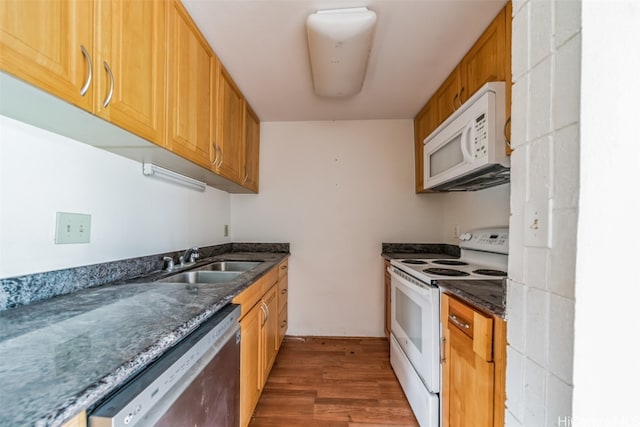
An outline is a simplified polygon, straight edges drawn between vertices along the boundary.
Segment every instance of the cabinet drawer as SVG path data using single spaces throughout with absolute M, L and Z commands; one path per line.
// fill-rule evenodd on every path
M 250 286 L 243 291 L 232 300 L 232 303 L 241 305 L 241 318 L 247 314 L 247 313 L 277 281 L 277 268 L 272 268 L 272 269 Z
M 288 328 L 288 306 L 285 304 L 281 309 L 278 316 L 278 346 L 280 346 Z
M 493 318 L 474 309 L 462 302 L 449 296 L 448 297 L 448 308 L 447 317 L 448 327 L 457 329 L 473 340 L 473 351 L 479 356 L 488 361 L 492 360 Z
M 279 264 L 278 273 L 278 275 L 279 279 L 280 279 L 287 276 L 288 272 L 288 260 L 285 260 Z
M 286 276 L 279 280 L 278 285 L 278 309 L 281 310 L 287 304 L 288 300 L 288 277 Z

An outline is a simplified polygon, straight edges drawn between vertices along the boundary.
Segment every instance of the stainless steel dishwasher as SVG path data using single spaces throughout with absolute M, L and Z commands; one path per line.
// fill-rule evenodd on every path
M 240 306 L 230 305 L 221 310 L 140 374 L 93 411 L 89 417 L 89 427 L 149 426 L 166 427 L 239 427 L 240 330 L 238 321 L 240 313 Z

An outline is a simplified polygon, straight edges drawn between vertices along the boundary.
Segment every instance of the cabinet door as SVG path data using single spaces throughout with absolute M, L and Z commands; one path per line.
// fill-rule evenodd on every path
M 415 172 L 416 192 L 424 192 L 424 140 L 431 132 L 437 128 L 439 122 L 437 110 L 433 97 L 424 107 L 416 117 L 414 121 L 415 155 Z
M 247 188 L 257 193 L 259 188 L 259 155 L 260 133 L 260 127 L 259 120 L 251 108 L 247 105 L 245 109 L 245 141 L 244 145 L 245 152 L 244 156 L 243 181 L 243 185 Z
M 505 81 L 507 76 L 505 75 L 506 49 L 505 17 L 506 9 L 502 9 L 500 12 L 468 52 L 463 59 L 460 66 L 462 76 L 464 81 L 463 85 L 465 89 L 461 96 L 463 102 L 479 89 L 486 83 L 492 81 Z
M 88 111 L 92 109 L 92 89 L 89 84 L 93 50 L 92 33 L 93 2 L 85 0 L 52 1 L 46 0 L 1 0 L 0 5 L 0 69 Z M 94 66 L 91 78 L 95 79 L 97 71 Z M 86 89 L 83 96 L 81 90 L 85 85 Z M 82 53 L 83 46 L 87 54 Z
M 441 323 L 443 327 L 444 349 L 442 369 L 442 427 L 463 427 L 472 425 L 476 427 L 493 427 L 495 366 L 492 360 L 492 319 L 453 298 L 443 295 L 441 307 Z
M 276 357 L 278 346 L 278 314 L 279 314 L 277 302 L 277 286 L 273 286 L 264 296 L 262 301 L 264 305 L 266 313 L 266 317 L 263 323 L 263 377 L 265 383 Z
M 217 172 L 221 175 L 237 183 L 242 184 L 244 164 L 244 99 L 241 93 L 234 83 L 227 71 L 221 65 L 221 71 L 219 76 L 218 133 L 218 137 L 216 142 L 218 147 Z
M 166 38 L 167 3 L 163 1 L 102 0 L 95 3 L 96 26 L 95 35 L 95 113 L 109 121 L 141 137 L 160 145 L 164 145 L 165 88 Z M 109 104 L 105 105 L 111 93 Z
M 447 404 L 447 423 L 442 426 L 455 427 L 464 427 L 473 425 L 475 427 L 493 427 L 494 365 L 478 356 L 473 350 L 472 339 L 457 329 L 450 327 L 446 347 L 447 366 L 443 373 L 443 382 L 447 378 L 449 393 L 443 405 Z
M 263 383 L 263 378 L 261 374 L 261 354 L 260 350 L 261 330 L 261 325 L 263 318 L 263 311 L 260 303 L 258 303 L 240 320 L 241 334 L 241 354 L 240 377 L 240 425 L 244 427 L 248 425 L 258 400 Z
M 176 0 L 169 5 L 168 65 L 167 132 L 167 148 L 183 157 L 209 169 L 211 165 L 210 151 L 215 133 L 215 110 L 216 88 L 214 76 L 216 75 L 217 59 L 207 43 L 180 2 Z
M 464 94 L 465 90 L 461 83 L 460 69 L 457 66 L 439 88 L 434 96 L 435 107 L 437 110 L 437 117 L 438 117 L 436 126 L 438 125 L 448 118 L 461 104 L 461 94 Z

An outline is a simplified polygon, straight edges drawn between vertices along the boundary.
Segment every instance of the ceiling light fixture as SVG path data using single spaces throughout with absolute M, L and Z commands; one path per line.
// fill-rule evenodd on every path
M 354 95 L 361 91 L 363 84 L 370 52 L 374 29 L 377 19 L 376 14 L 365 7 L 328 10 L 322 10 L 308 16 L 306 23 L 310 59 L 315 93 L 320 96 L 327 97 L 345 97 Z

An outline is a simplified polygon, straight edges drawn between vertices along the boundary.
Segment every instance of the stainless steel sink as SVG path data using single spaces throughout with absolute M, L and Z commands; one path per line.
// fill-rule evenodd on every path
M 158 280 L 158 282 L 180 283 L 197 284 L 213 284 L 229 282 L 242 273 L 242 271 L 189 271 L 177 274 Z
M 252 269 L 256 267 L 262 263 L 262 261 L 217 261 L 210 264 L 205 265 L 196 269 L 199 271 L 212 271 L 235 272 L 244 272 Z

